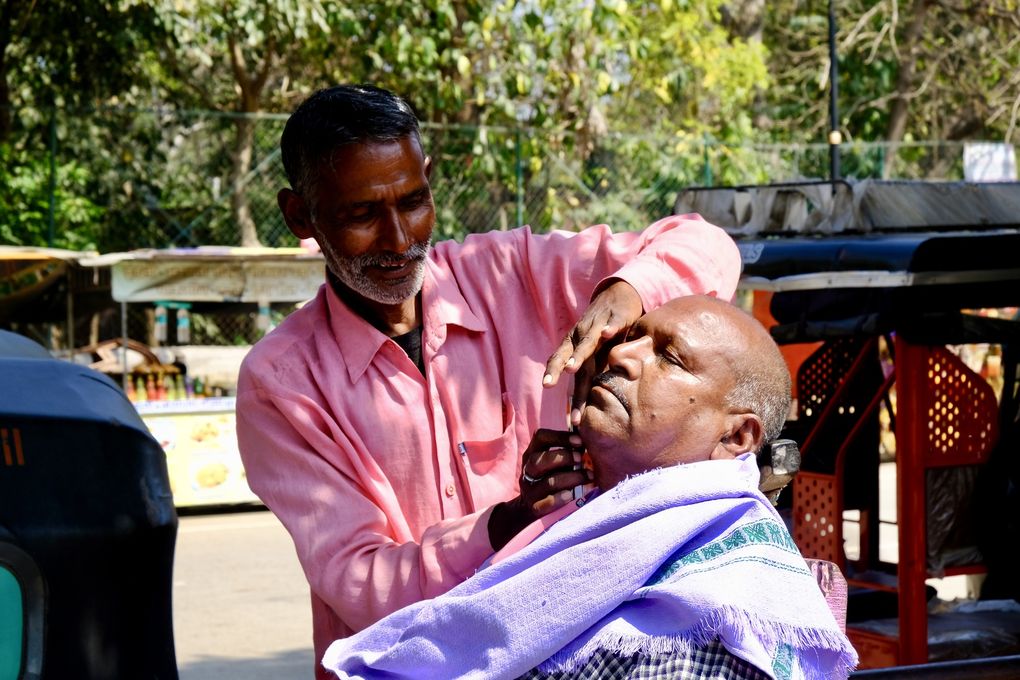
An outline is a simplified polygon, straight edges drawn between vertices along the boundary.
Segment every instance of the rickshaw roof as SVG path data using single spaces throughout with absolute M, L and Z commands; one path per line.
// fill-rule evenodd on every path
M 117 385 L 110 379 L 94 370 L 55 358 L 33 358 L 0 356 L 0 372 L 4 377 L 4 390 L 0 390 L 0 416 L 16 420 L 23 418 L 62 421 L 89 422 L 112 427 L 126 427 L 148 435 L 148 430 L 131 404 Z
M 810 182 L 752 187 L 693 189 L 680 193 L 675 213 L 695 211 L 727 230 L 737 241 L 743 261 L 741 289 L 772 291 L 771 312 L 781 325 L 772 332 L 780 342 L 804 342 L 845 335 L 868 335 L 900 331 L 935 341 L 973 341 L 977 337 L 1016 337 L 1015 322 L 975 328 L 969 319 L 956 323 L 963 310 L 1016 307 L 1020 300 L 1020 183 Z

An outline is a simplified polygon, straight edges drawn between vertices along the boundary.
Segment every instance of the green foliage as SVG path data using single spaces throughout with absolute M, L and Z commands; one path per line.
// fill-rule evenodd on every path
M 985 0 L 956 3 L 849 0 L 836 3 L 840 128 L 848 141 L 911 140 L 1009 139 L 1017 124 L 1015 104 L 1020 81 L 1020 50 L 1016 41 L 1020 31 L 1020 14 L 1016 0 Z M 775 81 L 759 108 L 760 116 L 776 140 L 822 142 L 828 127 L 828 23 L 824 4 L 795 0 L 774 1 L 763 14 L 763 41 L 770 52 L 768 67 Z
M 284 180 L 276 150 L 284 116 L 308 93 L 334 82 L 371 82 L 406 95 L 425 123 L 426 148 L 433 157 L 439 237 L 460 238 L 469 233 L 531 222 L 534 229 L 575 228 L 601 221 L 631 229 L 671 210 L 677 191 L 690 185 L 754 183 L 828 174 L 825 147 L 796 152 L 767 146 L 776 142 L 823 142 L 827 124 L 827 23 L 823 4 L 783 0 L 768 5 L 742 0 L 592 0 L 363 0 L 93 0 L 28 3 L 0 0 L 12 29 L 3 53 L 12 104 L 1 222 L 10 241 L 38 239 L 39 196 L 46 197 L 48 123 L 56 106 L 62 209 L 60 239 L 110 250 L 147 246 L 253 243 L 295 245 L 277 213 L 274 195 Z M 890 129 L 895 97 L 905 66 L 916 69 L 904 139 L 1007 137 L 1020 123 L 1014 110 L 1020 70 L 1016 0 L 990 0 L 962 5 L 957 13 L 938 3 L 914 3 L 924 11 L 911 16 L 902 2 L 851 0 L 838 3 L 841 125 L 850 143 L 884 138 Z M 847 147 L 844 170 L 854 176 L 941 176 L 957 170 L 950 155 L 922 147 L 888 157 L 870 148 Z M 907 34 L 914 16 L 922 18 L 916 39 Z
M 362 56 L 363 73 L 374 82 L 406 94 L 425 121 L 477 126 L 473 140 L 461 136 L 427 140 L 441 174 L 455 175 L 487 188 L 486 195 L 462 201 L 488 202 L 493 207 L 487 219 L 462 227 L 467 231 L 513 224 L 523 202 L 529 215 L 541 215 L 537 228 L 582 226 L 597 216 L 612 216 L 614 224 L 639 224 L 646 221 L 637 206 L 611 205 L 607 194 L 592 190 L 602 177 L 592 158 L 612 142 L 609 133 L 712 134 L 717 140 L 746 140 L 754 134 L 748 115 L 741 113 L 768 82 L 763 45 L 730 36 L 719 21 L 719 0 L 689 3 L 597 2 L 584 5 L 565 0 L 518 2 L 449 2 L 407 3 L 387 0 L 359 4 L 352 41 Z M 549 192 L 524 190 L 518 186 L 549 185 L 549 174 L 581 178 L 577 186 Z M 332 80 L 353 80 L 349 61 L 332 70 Z M 459 160 L 466 156 L 475 160 L 469 165 L 444 168 L 444 156 Z M 441 230 L 454 237 L 466 233 L 440 220 Z M 645 204 L 671 208 L 671 200 L 662 199 Z M 507 130 L 526 129 L 516 140 Z M 641 202 L 640 189 L 627 194 Z M 658 149 L 659 165 L 668 149 Z
M 55 190 L 51 192 L 51 174 L 49 164 L 38 157 L 14 150 L 9 145 L 0 145 L 0 242 L 9 245 L 52 247 L 74 250 L 87 250 L 96 248 L 94 227 L 103 210 L 84 197 L 84 188 L 88 175 L 85 169 L 76 163 L 61 164 L 56 167 Z M 51 194 L 53 201 L 53 238 L 50 240 L 50 206 Z

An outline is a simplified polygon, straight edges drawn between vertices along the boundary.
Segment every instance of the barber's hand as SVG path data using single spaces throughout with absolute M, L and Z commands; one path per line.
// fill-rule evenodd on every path
M 489 537 L 494 550 L 499 550 L 515 535 L 535 520 L 570 502 L 573 498 L 573 487 L 590 483 L 593 477 L 591 471 L 573 468 L 581 464 L 583 452 L 582 440 L 577 434 L 539 428 L 522 457 L 522 471 L 519 496 L 495 506 L 488 522 Z
M 596 353 L 609 341 L 627 332 L 643 313 L 643 306 L 639 295 L 631 285 L 622 280 L 616 280 L 601 291 L 593 300 L 573 329 L 547 361 L 543 384 L 548 387 L 556 384 L 563 372 L 575 374 L 572 408 L 570 417 L 572 426 L 579 424 L 596 369 L 595 362 Z

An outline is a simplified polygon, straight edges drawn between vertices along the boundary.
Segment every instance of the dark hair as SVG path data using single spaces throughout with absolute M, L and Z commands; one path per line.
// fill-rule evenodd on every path
M 330 159 L 337 149 L 351 144 L 393 142 L 411 135 L 420 141 L 419 121 L 410 106 L 405 100 L 389 91 L 369 85 L 339 85 L 317 91 L 306 99 L 289 118 L 281 138 L 281 151 L 284 167 L 292 188 L 301 194 L 316 180 L 315 176 L 322 162 Z

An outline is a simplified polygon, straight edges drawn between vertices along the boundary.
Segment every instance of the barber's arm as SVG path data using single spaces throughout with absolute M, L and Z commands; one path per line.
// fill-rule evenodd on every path
M 322 425 L 326 416 L 312 400 L 299 397 L 289 401 L 247 385 L 241 379 L 237 399 L 238 440 L 252 489 L 283 523 L 293 538 L 299 559 L 314 594 L 327 604 L 345 624 L 357 631 L 405 605 L 443 593 L 469 576 L 492 551 L 488 536 L 489 509 L 429 526 L 417 542 L 397 507 L 398 500 L 385 478 L 374 474 L 334 424 Z
M 582 456 L 582 441 L 578 435 L 570 432 L 540 429 L 536 433 L 522 457 L 522 474 L 520 480 L 520 493 L 516 498 L 495 505 L 488 520 L 488 530 L 491 544 L 494 551 L 500 550 L 518 533 L 532 522 L 572 500 L 573 487 L 592 482 L 590 471 L 579 469 Z

